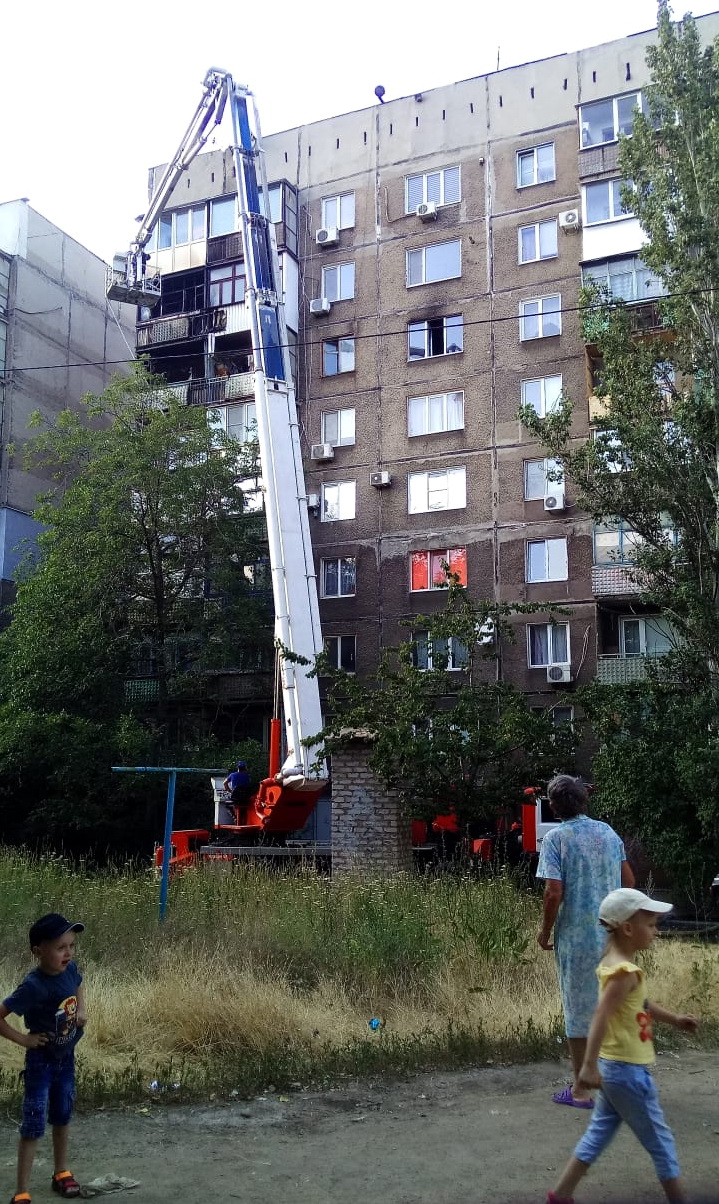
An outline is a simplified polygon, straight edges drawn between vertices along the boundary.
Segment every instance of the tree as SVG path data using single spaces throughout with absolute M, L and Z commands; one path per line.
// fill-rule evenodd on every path
M 595 368 L 595 393 L 602 402 L 593 440 L 578 441 L 573 434 L 573 400 L 564 397 L 557 412 L 542 420 L 525 408 L 521 418 L 578 486 L 579 503 L 597 523 L 621 524 L 634 549 L 631 577 L 641 602 L 661 611 L 677 634 L 675 651 L 644 685 L 579 693 L 600 741 L 594 774 L 602 806 L 624 827 L 636 833 L 662 864 L 684 879 L 701 864 L 706 875 L 718 869 L 716 782 L 719 743 L 716 716 L 719 699 L 719 43 L 703 49 L 691 16 L 674 25 L 667 2 L 659 3 L 657 44 L 646 55 L 651 74 L 643 112 L 636 112 L 631 137 L 621 137 L 619 152 L 623 205 L 637 216 L 647 240 L 640 251 L 659 299 L 632 305 L 591 284 L 582 294 L 584 336 Z
M 140 366 L 132 377 L 117 377 L 101 396 L 83 398 L 83 412 L 64 411 L 52 427 L 35 420 L 39 433 L 29 446 L 31 462 L 53 477 L 56 486 L 41 499 L 35 515 L 45 524 L 35 561 L 29 559 L 21 575 L 10 626 L 0 637 L 0 783 L 9 799 L 22 798 L 24 814 L 49 793 L 58 815 L 74 796 L 85 800 L 84 823 L 95 818 L 93 799 L 121 796 L 128 791 L 101 772 L 103 740 L 106 772 L 125 747 L 151 761 L 177 741 L 172 718 L 191 703 L 215 671 L 259 667 L 259 658 L 272 650 L 271 620 L 264 588 L 262 531 L 255 515 L 247 515 L 243 484 L 256 470 L 256 446 L 242 445 L 213 429 L 203 408 L 183 406 Z M 127 695 L 126 681 L 141 674 L 150 681 L 153 697 L 135 705 Z M 195 743 L 212 742 L 212 722 L 197 729 Z M 82 781 L 83 757 L 94 781 Z
M 482 679 L 484 665 L 495 659 L 488 647 L 500 632 L 511 640 L 510 614 L 537 608 L 473 602 L 449 572 L 446 608 L 434 616 L 417 616 L 413 623 L 416 633 L 397 647 L 384 648 L 376 674 L 364 681 L 321 665 L 331 678 L 329 704 L 331 718 L 321 736 L 329 755 L 357 730 L 372 733 L 369 765 L 387 787 L 398 790 L 407 812 L 414 817 L 431 819 L 440 814 L 455 813 L 461 825 L 472 823 L 492 826 L 499 814 L 520 805 L 523 789 L 572 766 L 574 737 L 570 723 L 556 728 L 548 711 L 531 711 L 524 695 L 507 684 Z

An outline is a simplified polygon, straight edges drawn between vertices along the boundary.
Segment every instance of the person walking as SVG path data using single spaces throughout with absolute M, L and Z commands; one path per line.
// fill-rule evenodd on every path
M 548 796 L 552 812 L 561 823 L 543 837 L 536 876 L 545 882 L 542 923 L 536 939 L 542 949 L 554 950 L 566 1032 L 573 1071 L 573 1083 L 552 1096 L 555 1103 L 584 1108 L 593 1107 L 590 1092 L 579 1084 L 578 1077 L 585 1057 L 587 1036 L 597 1000 L 596 969 L 606 944 L 606 935 L 598 920 L 599 904 L 609 892 L 620 887 L 634 887 L 634 876 L 626 857 L 622 841 L 610 826 L 587 817 L 588 793 L 583 783 L 571 775 L 559 775 L 548 784 Z
M 609 936 L 607 948 L 597 968 L 600 996 L 589 1032 L 585 1059 L 577 1077 L 581 1086 L 601 1089 L 592 1119 L 553 1191 L 548 1192 L 547 1204 L 573 1204 L 572 1193 L 589 1168 L 609 1144 L 624 1121 L 650 1155 L 667 1198 L 673 1204 L 684 1204 L 685 1197 L 673 1135 L 663 1116 L 656 1087 L 648 1068 L 655 1062 L 652 1023 L 656 1020 L 688 1032 L 695 1032 L 699 1022 L 693 1015 L 673 1013 L 646 999 L 645 973 L 635 962 L 636 953 L 649 948 L 656 936 L 658 916 L 671 910 L 671 904 L 655 901 L 636 889 L 619 889 L 610 893 L 600 904 L 599 919 Z

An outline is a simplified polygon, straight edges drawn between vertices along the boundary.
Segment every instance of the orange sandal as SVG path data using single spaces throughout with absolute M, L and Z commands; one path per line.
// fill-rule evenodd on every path
M 52 1190 L 67 1199 L 79 1197 L 80 1191 L 80 1185 L 69 1171 L 63 1171 L 53 1175 L 51 1182 L 51 1186 Z
M 30 1204 L 31 1200 L 30 1194 L 26 1192 L 21 1193 L 16 1193 L 11 1199 L 10 1204 Z

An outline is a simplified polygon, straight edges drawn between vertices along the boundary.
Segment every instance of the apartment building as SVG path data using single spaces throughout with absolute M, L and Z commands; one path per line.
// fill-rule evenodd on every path
M 25 199 L 0 203 L 0 609 L 14 597 L 14 573 L 28 543 L 37 535 L 38 525 L 32 516 L 37 495 L 51 487 L 50 477 L 39 468 L 28 470 L 23 455 L 31 435 L 27 421 L 35 410 L 50 420 L 64 408 L 78 404 L 84 392 L 100 393 L 133 354 L 135 331 L 135 308 L 107 302 L 105 295 L 105 263 L 32 208 Z
M 571 717 L 573 683 L 628 680 L 642 673 L 643 658 L 666 650 L 669 638 L 660 618 L 642 610 L 626 574 L 633 534 L 612 523 L 596 529 L 516 418 L 521 402 L 547 414 L 563 391 L 576 402 L 574 436 L 590 438 L 598 404 L 592 393 L 597 351 L 582 342 L 577 307 L 582 279 L 602 280 L 636 308 L 636 320 L 647 332 L 657 327 L 660 286 L 641 262 L 642 231 L 619 197 L 618 138 L 629 131 L 647 79 L 645 59 L 655 31 L 500 71 L 272 135 L 265 143 L 272 212 L 278 232 L 291 341 L 297 342 L 296 381 L 324 632 L 331 657 L 351 672 L 370 673 L 382 647 L 404 638 L 415 617 L 443 607 L 441 563 L 448 561 L 474 597 L 567 608 L 556 624 L 542 611 L 515 622 L 516 641 L 497 641 L 490 672 L 525 689 L 535 706 L 551 707 L 558 721 Z M 250 432 L 253 416 L 243 267 L 233 208 L 234 182 L 231 155 L 219 151 L 198 157 L 179 182 L 156 232 L 155 260 L 163 275 L 161 310 L 140 314 L 137 343 L 190 403 L 218 406 L 228 431 Z M 707 43 L 719 32 L 719 13 L 696 21 Z M 433 650 L 415 630 L 418 663 L 431 665 Z M 252 506 L 262 506 L 258 482 L 246 483 Z M 451 668 L 462 670 L 463 649 L 449 648 Z

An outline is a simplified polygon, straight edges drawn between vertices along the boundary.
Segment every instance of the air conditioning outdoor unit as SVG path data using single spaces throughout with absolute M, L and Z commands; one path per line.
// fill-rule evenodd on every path
M 330 313 L 331 303 L 327 298 L 323 297 L 310 300 L 309 309 L 311 315 L 316 316 L 326 315 Z
M 567 663 L 550 664 L 547 668 L 547 682 L 555 685 L 571 683 L 572 679 L 571 665 Z
M 311 446 L 311 459 L 314 461 L 328 461 L 334 459 L 334 446 L 330 443 L 320 443 Z
M 477 645 L 484 646 L 493 643 L 495 638 L 496 630 L 496 626 L 493 619 L 489 619 L 477 628 Z
M 545 511 L 561 511 L 565 509 L 565 493 L 564 484 L 560 482 L 548 482 L 544 499 L 544 507 Z
M 581 217 L 579 209 L 574 209 L 565 211 L 559 213 L 559 227 L 566 232 L 577 230 L 581 227 Z
M 390 486 L 392 480 L 390 472 L 386 470 L 380 470 L 382 471 L 370 472 L 370 485 L 377 488 L 382 488 Z
M 340 237 L 338 228 L 321 228 L 316 231 L 315 238 L 317 246 L 330 246 L 338 244 Z
M 438 211 L 438 206 L 436 202 L 425 202 L 418 205 L 415 211 L 417 217 L 419 217 L 423 222 L 427 222 L 436 220 Z

